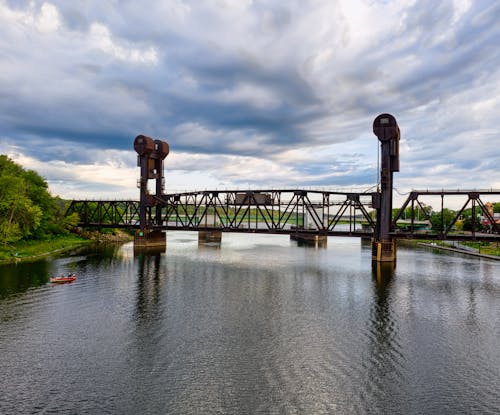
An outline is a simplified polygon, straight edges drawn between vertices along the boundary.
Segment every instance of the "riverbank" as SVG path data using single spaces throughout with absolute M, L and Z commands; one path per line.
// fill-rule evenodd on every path
M 70 250 L 80 246 L 95 243 L 106 243 L 125 242 L 133 239 L 131 235 L 121 231 L 113 231 L 101 233 L 96 231 L 88 232 L 82 231 L 76 234 L 61 236 L 48 240 L 21 241 L 7 246 L 0 246 L 0 264 L 4 264 L 21 261 L 29 261 L 38 259 L 42 257 Z
M 22 261 L 36 260 L 41 257 L 64 251 L 69 250 L 82 245 L 93 243 L 95 241 L 74 235 L 69 235 L 65 236 L 61 236 L 50 240 L 36 241 L 22 241 L 6 246 L 0 246 L 0 264 Z
M 468 250 L 451 247 L 449 246 L 439 245 L 435 243 L 419 242 L 418 241 L 417 245 L 435 249 L 453 252 L 462 254 L 472 256 L 495 260 L 500 261 L 500 256 L 496 255 L 491 255 L 477 252 L 472 250 Z

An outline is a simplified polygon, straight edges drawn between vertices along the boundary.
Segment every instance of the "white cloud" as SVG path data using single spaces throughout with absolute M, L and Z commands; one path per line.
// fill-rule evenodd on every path
M 41 7 L 40 13 L 36 16 L 35 23 L 38 30 L 43 33 L 49 33 L 57 31 L 60 28 L 61 24 L 59 13 L 57 8 L 53 5 L 49 3 L 43 3 Z
M 493 2 L 488 8 L 471 1 L 436 2 L 359 0 L 268 2 L 221 0 L 215 3 L 181 0 L 121 3 L 92 0 L 84 4 L 60 0 L 34 1 L 17 5 L 0 0 L 0 46 L 4 58 L 0 62 L 0 121 L 5 142 L 15 143 L 23 161 L 45 172 L 54 189 L 63 194 L 106 192 L 106 184 L 113 183 L 134 195 L 137 170 L 131 141 L 139 132 L 166 140 L 171 144 L 167 180 L 175 187 L 218 186 L 233 187 L 247 182 L 253 186 L 324 183 L 362 185 L 374 184 L 378 143 L 370 130 L 372 121 L 380 112 L 392 112 L 401 126 L 401 172 L 395 176 L 399 188 L 423 187 L 498 186 L 499 147 L 492 145 L 500 134 L 497 110 L 500 103 L 500 57 L 498 49 L 500 6 Z
M 91 45 L 120 60 L 128 61 L 138 63 L 147 63 L 156 64 L 158 61 L 158 53 L 152 46 L 145 49 L 141 49 L 125 44 L 128 42 L 119 42 L 118 40 L 114 39 L 108 27 L 99 23 L 94 23 L 90 26 L 89 35 Z

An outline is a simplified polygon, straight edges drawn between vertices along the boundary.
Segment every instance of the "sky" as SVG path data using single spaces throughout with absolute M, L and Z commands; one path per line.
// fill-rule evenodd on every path
M 46 1 L 0 0 L 0 151 L 28 169 L 34 169 L 47 180 L 51 193 L 69 199 L 138 199 L 137 181 L 139 174 L 132 142 L 139 133 L 169 142 L 171 152 L 165 161 L 166 191 L 285 188 L 362 191 L 376 187 L 379 143 L 372 131 L 373 119 L 382 112 L 394 114 L 401 129 L 400 154 L 401 171 L 394 174 L 395 186 L 400 196 L 413 189 L 500 189 L 500 2 L 476 0 L 410 1 L 359 0 L 222 0 L 76 1 L 58 0 Z

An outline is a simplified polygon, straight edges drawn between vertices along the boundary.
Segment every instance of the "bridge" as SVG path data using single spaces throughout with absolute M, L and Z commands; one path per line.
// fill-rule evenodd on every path
M 241 190 L 214 190 L 179 193 L 164 193 L 164 160 L 169 152 L 168 143 L 141 135 L 137 136 L 134 142 L 141 174 L 139 182 L 140 200 L 72 200 L 66 214 L 77 213 L 80 219 L 79 226 L 105 228 L 127 228 L 136 229 L 135 246 L 165 245 L 165 230 L 182 230 L 199 231 L 200 239 L 219 242 L 223 232 L 286 234 L 295 239 L 325 243 L 328 236 L 371 238 L 373 242 L 373 258 L 377 261 L 394 261 L 396 256 L 396 239 L 411 239 L 500 242 L 500 228 L 487 205 L 489 198 L 499 198 L 500 190 L 470 190 L 412 191 L 393 218 L 393 172 L 399 171 L 399 126 L 391 114 L 381 114 L 374 121 L 373 130 L 381 143 L 381 153 L 380 188 L 373 192 L 340 192 L 297 189 Z M 461 199 L 462 206 L 447 223 L 443 215 L 440 230 L 423 230 L 417 225 L 430 220 L 430 214 L 423 204 L 423 200 L 429 197 L 440 198 L 442 216 L 449 199 Z M 458 232 L 455 226 L 467 208 L 472 209 L 472 221 L 470 230 Z M 490 224 L 487 234 L 480 231 L 480 224 L 475 218 L 480 213 Z M 155 180 L 155 192 L 151 193 L 148 186 L 149 180 Z M 399 226 L 404 215 L 405 227 Z

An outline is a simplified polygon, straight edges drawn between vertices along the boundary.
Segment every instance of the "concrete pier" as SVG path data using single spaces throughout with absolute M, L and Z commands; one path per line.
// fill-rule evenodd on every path
M 290 234 L 290 239 L 297 241 L 299 246 L 308 246 L 320 248 L 327 248 L 327 235 L 323 235 L 310 233 L 296 233 L 294 234 Z
M 153 247 L 166 249 L 166 232 L 159 230 L 146 230 L 138 230 L 134 236 L 134 248 L 148 248 Z
M 374 239 L 372 242 L 372 260 L 379 262 L 388 262 L 396 260 L 396 240 L 392 240 L 380 241 Z
M 199 244 L 210 243 L 219 243 L 220 245 L 222 238 L 222 231 L 218 230 L 209 230 L 205 231 L 198 231 L 198 242 Z

